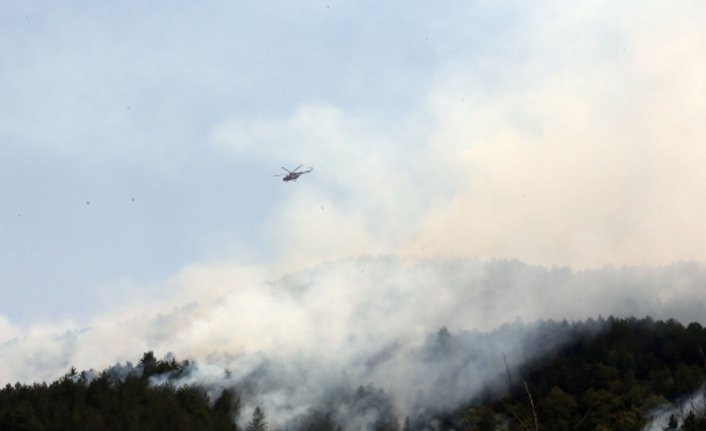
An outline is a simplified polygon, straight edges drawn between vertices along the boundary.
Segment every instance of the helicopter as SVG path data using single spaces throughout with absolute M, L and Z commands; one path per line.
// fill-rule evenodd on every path
M 286 182 L 291 181 L 296 181 L 300 175 L 312 172 L 314 167 L 310 167 L 308 170 L 299 172 L 298 170 L 303 165 L 299 165 L 298 167 L 292 170 L 291 171 L 283 167 L 281 168 L 287 172 L 286 174 L 278 174 L 274 176 L 283 176 L 282 180 Z

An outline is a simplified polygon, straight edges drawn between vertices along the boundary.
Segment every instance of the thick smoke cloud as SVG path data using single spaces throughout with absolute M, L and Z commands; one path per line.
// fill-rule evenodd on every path
M 405 259 L 393 257 L 366 257 L 328 262 L 266 282 L 257 282 L 248 271 L 237 272 L 231 266 L 192 268 L 173 280 L 174 299 L 145 310 L 125 312 L 97 320 L 84 329 L 67 327 L 61 334 L 49 329 L 31 331 L 4 341 L 0 348 L 3 364 L 2 381 L 32 381 L 56 378 L 73 365 L 80 369 L 99 368 L 133 359 L 143 351 L 172 352 L 179 358 L 196 359 L 197 365 L 182 383 L 199 383 L 215 389 L 233 387 L 242 392 L 246 410 L 260 404 L 275 424 L 302 421 L 316 409 L 331 409 L 341 421 L 351 411 L 364 411 L 377 421 L 381 412 L 399 419 L 411 414 L 456 406 L 488 388 L 501 388 L 505 383 L 504 354 L 513 368 L 561 343 L 569 334 L 537 334 L 531 325 L 518 324 L 543 319 L 584 319 L 610 315 L 667 318 L 702 322 L 706 304 L 702 294 L 706 281 L 706 269 L 699 264 L 683 263 L 662 267 L 611 267 L 582 271 L 526 265 L 517 261 L 480 261 L 461 259 Z M 367 402 L 390 406 L 378 410 L 360 407 Z M 335 407 L 326 404 L 334 392 L 342 397 Z
M 252 228 L 259 240 L 232 252 L 240 257 L 220 264 L 192 265 L 157 286 L 118 289 L 106 298 L 106 312 L 81 326 L 69 321 L 18 326 L 0 316 L 0 382 L 51 380 L 73 367 L 98 369 L 128 361 L 147 350 L 198 361 L 184 381 L 214 388 L 234 386 L 243 393 L 247 410 L 261 404 L 274 424 L 296 423 L 318 413 L 361 420 L 350 427 L 430 409 L 451 407 L 478 394 L 486 386 L 502 386 L 503 354 L 514 367 L 552 345 L 525 342 L 536 338 L 529 329 L 512 322 L 630 315 L 704 322 L 706 271 L 700 263 L 706 261 L 706 175 L 703 145 L 706 129 L 704 3 L 630 3 L 557 4 L 535 4 L 511 31 L 502 31 L 507 46 L 484 50 L 478 40 L 471 55 L 458 46 L 434 72 L 426 93 L 410 106 L 388 116 L 329 100 L 306 101 L 299 98 L 274 114 L 237 111 L 212 127 L 209 151 L 276 168 L 284 163 L 313 165 L 316 171 L 296 184 L 277 184 L 272 212 Z M 242 256 L 264 256 L 265 264 L 244 269 Z M 542 338 L 562 342 L 561 332 Z
M 292 265 L 369 253 L 426 256 L 460 255 L 485 259 L 510 258 L 547 266 L 562 265 L 583 269 L 605 265 L 665 265 L 680 260 L 706 260 L 706 202 L 701 197 L 706 183 L 704 141 L 706 136 L 704 90 L 706 40 L 703 31 L 706 9 L 701 3 L 682 3 L 680 9 L 656 2 L 650 6 L 604 4 L 560 6 L 552 4 L 534 6 L 512 33 L 507 47 L 487 52 L 480 49 L 438 68 L 427 94 L 404 113 L 391 119 L 363 110 L 320 102 L 302 103 L 290 112 L 273 115 L 236 115 L 213 129 L 213 144 L 235 158 L 255 157 L 279 166 L 283 159 L 315 165 L 316 170 L 303 187 L 287 187 L 288 199 L 264 231 L 269 243 Z

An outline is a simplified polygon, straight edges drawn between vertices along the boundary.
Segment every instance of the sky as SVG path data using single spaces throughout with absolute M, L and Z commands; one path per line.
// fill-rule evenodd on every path
M 203 340 L 183 348 L 184 355 L 249 345 L 251 339 L 228 338 L 221 329 L 235 324 L 225 303 L 251 300 L 261 308 L 244 322 L 267 334 L 283 322 L 264 319 L 262 310 L 291 312 L 290 327 L 316 333 L 311 303 L 289 308 L 253 287 L 280 285 L 292 274 L 309 274 L 314 293 L 325 280 L 332 291 L 315 303 L 334 309 L 356 289 L 345 277 L 324 275 L 351 259 L 391 257 L 396 262 L 382 279 L 424 264 L 444 266 L 445 259 L 468 259 L 469 273 L 491 272 L 495 260 L 519 261 L 538 271 L 576 271 L 561 287 L 583 285 L 583 271 L 635 293 L 630 311 L 663 313 L 655 298 L 671 305 L 665 309 L 685 318 L 699 316 L 699 301 L 681 313 L 673 301 L 683 289 L 694 294 L 704 287 L 701 264 L 706 260 L 706 103 L 706 6 L 703 2 L 517 1 L 305 1 L 113 2 L 0 1 L 0 331 L 6 359 L 46 358 L 34 346 L 65 331 L 73 341 L 56 350 L 58 368 L 72 362 L 94 367 L 135 356 L 140 348 L 171 347 L 155 328 L 169 316 L 188 316 L 190 332 L 203 323 Z M 539 290 L 505 314 L 455 323 L 489 329 L 519 315 L 531 318 L 588 317 L 571 306 L 571 294 L 545 310 Z M 91 363 L 97 338 L 114 335 L 124 322 L 143 322 L 133 341 Z M 586 292 L 592 315 L 620 310 L 627 297 L 606 305 L 604 288 Z M 273 176 L 301 164 L 314 171 L 289 184 Z M 49 375 L 17 365 L 5 378 L 45 378 Z M 418 289 L 434 289 L 445 280 L 442 269 L 433 269 L 436 279 Z M 525 280 L 512 276 L 510 292 L 527 285 Z M 373 278 L 361 290 L 374 299 Z M 429 326 L 445 323 L 437 316 L 420 322 Z M 349 321 L 339 323 L 340 334 L 349 334 Z M 96 332 L 83 341 L 74 331 Z M 635 286 L 647 280 L 649 286 L 641 295 Z M 448 311 L 455 297 L 434 312 Z M 664 282 L 658 289 L 646 274 Z

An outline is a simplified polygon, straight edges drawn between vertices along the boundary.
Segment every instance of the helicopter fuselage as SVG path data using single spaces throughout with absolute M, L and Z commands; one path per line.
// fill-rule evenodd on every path
M 311 166 L 308 170 L 304 171 L 296 171 L 302 166 L 300 165 L 295 169 L 291 171 L 283 167 L 281 168 L 287 172 L 287 174 L 283 174 L 277 175 L 275 176 L 283 176 L 282 180 L 286 182 L 291 181 L 296 181 L 302 174 L 306 174 L 311 172 L 314 169 Z
M 288 175 L 284 176 L 282 180 L 286 182 L 289 181 L 296 181 L 296 179 L 302 174 L 300 173 L 289 173 Z

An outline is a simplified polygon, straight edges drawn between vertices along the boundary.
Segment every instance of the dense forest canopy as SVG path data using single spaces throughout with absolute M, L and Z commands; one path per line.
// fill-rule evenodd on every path
M 0 392 L 0 430 L 239 430 L 294 429 L 311 430 L 359 429 L 390 430 L 547 430 L 706 430 L 703 386 L 706 379 L 706 330 L 698 322 L 684 325 L 677 321 L 610 318 L 569 323 L 552 321 L 536 323 L 537 334 L 561 334 L 566 341 L 559 343 L 545 355 L 530 359 L 511 357 L 497 358 L 502 377 L 483 391 L 460 405 L 440 406 L 429 400 L 411 411 L 399 411 L 390 395 L 375 382 L 360 382 L 360 387 L 343 389 L 318 406 L 310 406 L 294 420 L 284 423 L 273 423 L 267 419 L 268 412 L 259 406 L 242 416 L 249 392 L 245 386 L 215 387 L 211 384 L 179 384 L 195 365 L 190 361 L 178 361 L 170 355 L 159 361 L 152 352 L 146 352 L 137 364 L 116 365 L 101 372 L 69 370 L 63 377 L 51 383 L 7 384 Z M 429 337 L 428 350 L 429 360 L 444 363 L 476 339 L 466 332 L 453 333 L 442 328 Z M 455 375 L 451 372 L 448 384 L 453 384 Z

